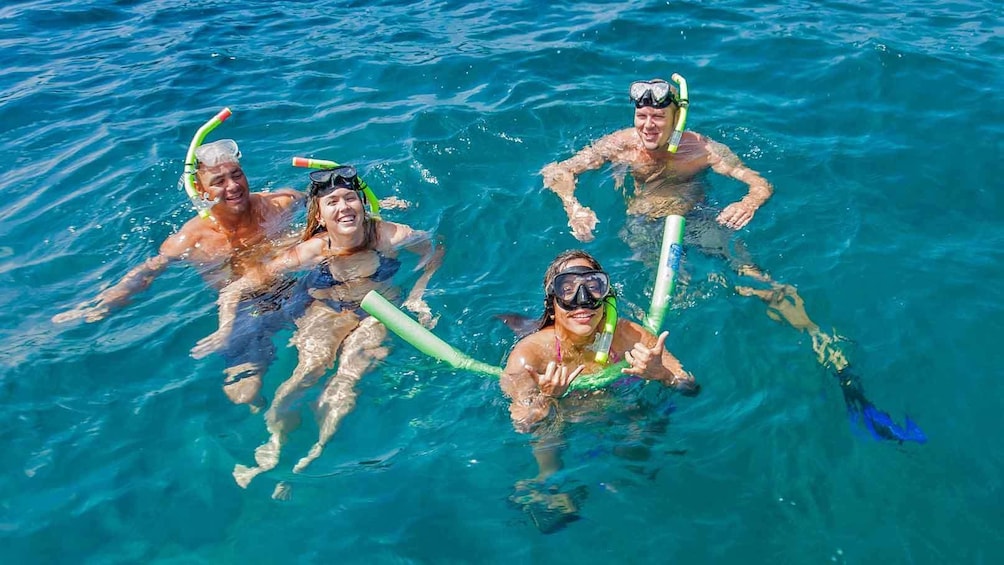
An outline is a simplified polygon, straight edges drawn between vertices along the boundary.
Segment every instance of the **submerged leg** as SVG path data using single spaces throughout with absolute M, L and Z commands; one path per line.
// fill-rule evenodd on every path
M 812 346 L 820 365 L 833 369 L 833 374 L 840 385 L 851 421 L 864 427 L 875 439 L 924 443 L 928 440 L 923 431 L 907 416 L 903 426 L 898 425 L 887 412 L 880 410 L 868 399 L 856 377 L 851 374 L 846 356 L 837 344 L 845 339 L 840 336 L 823 332 L 808 316 L 802 300 L 792 286 L 772 282 L 773 288 L 764 290 L 738 286 L 737 291 L 744 296 L 756 296 L 768 303 L 768 315 L 777 321 L 785 321 L 798 330 L 808 332 L 812 339 Z
M 552 429 L 546 430 L 532 441 L 532 453 L 538 468 L 538 473 L 534 481 L 543 482 L 563 468 L 561 457 L 561 448 L 564 441 L 560 424 L 555 424 Z
M 278 320 L 276 312 L 261 312 L 257 300 L 245 300 L 238 305 L 237 318 L 232 322 L 233 326 L 224 343 L 219 345 L 221 354 L 226 361 L 225 376 L 223 387 L 225 394 L 234 404 L 245 404 L 249 406 L 252 413 L 257 413 L 267 404 L 261 394 L 262 378 L 275 356 L 275 348 L 272 337 L 278 326 Z
M 777 321 L 784 321 L 796 329 L 803 331 L 818 331 L 818 326 L 809 317 L 805 309 L 803 300 L 798 294 L 794 286 L 773 282 L 768 279 L 771 285 L 770 289 L 760 289 L 737 285 L 736 290 L 741 296 L 757 296 L 768 306 L 768 316 Z
M 255 450 L 256 467 L 235 466 L 233 474 L 238 485 L 245 488 L 254 477 L 275 467 L 288 434 L 299 425 L 300 419 L 296 404 L 303 396 L 334 363 L 335 355 L 341 342 L 357 323 L 354 315 L 336 313 L 321 302 L 313 302 L 296 322 L 298 328 L 291 341 L 297 347 L 299 355 L 298 363 L 291 376 L 279 386 L 272 403 L 265 415 L 266 427 L 270 435 L 268 440 Z
M 293 468 L 293 472 L 301 472 L 322 454 L 324 448 L 333 436 L 343 418 L 354 408 L 357 394 L 354 387 L 365 371 L 377 361 L 386 357 L 387 349 L 381 345 L 386 335 L 386 328 L 374 318 L 366 318 L 345 338 L 338 369 L 325 386 L 318 401 L 317 412 L 319 427 L 319 438 L 306 455 Z
M 247 404 L 252 413 L 258 413 L 265 404 L 265 400 L 260 392 L 262 385 L 262 372 L 260 367 L 252 363 L 243 363 L 238 365 L 225 368 L 224 372 L 225 376 L 223 387 L 224 393 L 235 404 Z
M 524 479 L 516 482 L 509 500 L 523 510 L 542 533 L 551 533 L 559 530 L 569 523 L 578 519 L 579 503 L 578 499 L 584 497 L 584 490 L 575 492 L 562 492 L 557 484 L 552 484 L 555 474 L 562 469 L 561 452 L 564 441 L 562 430 L 564 425 L 559 416 L 537 428 L 531 443 L 538 470 L 537 476 L 531 479 Z
M 839 372 L 848 367 L 848 362 L 844 354 L 836 344 L 845 340 L 840 335 L 824 333 L 816 323 L 810 319 L 805 308 L 803 299 L 799 296 L 794 286 L 774 282 L 758 271 L 747 271 L 739 273 L 772 283 L 772 289 L 760 289 L 740 286 L 735 289 L 743 296 L 757 296 L 768 305 L 767 315 L 777 321 L 783 321 L 800 331 L 805 331 L 812 337 L 813 349 L 816 353 L 818 362 L 825 367 L 831 367 Z

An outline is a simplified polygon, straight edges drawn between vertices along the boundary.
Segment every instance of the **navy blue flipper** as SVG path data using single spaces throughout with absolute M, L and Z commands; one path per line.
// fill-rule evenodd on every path
M 923 431 L 909 417 L 905 418 L 904 426 L 898 425 L 888 413 L 880 410 L 869 400 L 865 396 L 863 391 L 856 378 L 845 370 L 836 374 L 842 390 L 850 419 L 852 423 L 863 426 L 876 440 L 888 440 L 900 442 L 909 441 L 926 444 L 927 438 Z

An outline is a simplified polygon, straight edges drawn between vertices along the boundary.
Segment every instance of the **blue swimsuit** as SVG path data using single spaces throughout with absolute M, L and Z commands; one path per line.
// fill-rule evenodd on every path
M 307 278 L 307 287 L 314 289 L 325 289 L 345 284 L 345 281 L 335 279 L 330 270 L 328 259 L 324 259 Z M 392 278 L 397 272 L 401 265 L 400 261 L 392 257 L 388 257 L 376 251 L 379 261 L 377 269 L 367 278 L 375 282 L 384 282 Z M 367 317 L 368 313 L 361 309 L 359 302 L 330 299 L 320 299 L 336 312 L 354 311 L 361 319 Z

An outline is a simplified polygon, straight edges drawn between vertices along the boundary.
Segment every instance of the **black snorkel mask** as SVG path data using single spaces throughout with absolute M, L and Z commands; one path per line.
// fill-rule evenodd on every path
M 661 79 L 654 79 L 649 81 L 635 81 L 630 85 L 629 96 L 631 100 L 637 108 L 647 106 L 659 109 L 665 108 L 673 104 L 678 102 L 672 91 L 670 84 L 666 81 Z
M 569 311 L 579 309 L 595 310 L 600 307 L 611 293 L 609 276 L 605 272 L 588 267 L 576 266 L 565 270 L 555 276 L 548 290 L 548 294 L 562 308 Z
M 359 192 L 363 191 L 356 169 L 351 166 L 341 166 L 336 168 L 323 170 L 311 171 L 309 175 L 311 182 L 309 193 L 310 197 L 323 197 L 337 189 L 342 188 L 352 190 Z

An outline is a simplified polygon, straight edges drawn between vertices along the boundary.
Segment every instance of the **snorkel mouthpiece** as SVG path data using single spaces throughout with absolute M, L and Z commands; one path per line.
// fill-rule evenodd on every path
M 617 321 L 616 298 L 611 295 L 604 300 L 605 304 L 605 319 L 603 332 L 597 336 L 595 341 L 592 347 L 596 353 L 595 356 L 595 361 L 602 364 L 608 363 L 609 359 L 609 351 L 612 344 L 613 335 L 616 329 Z

